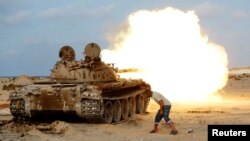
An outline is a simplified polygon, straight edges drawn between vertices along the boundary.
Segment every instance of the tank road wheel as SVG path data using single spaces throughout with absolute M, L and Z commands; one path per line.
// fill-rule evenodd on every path
M 104 113 L 103 117 L 106 123 L 111 123 L 113 118 L 113 106 L 111 102 L 112 101 L 107 101 L 105 104 L 104 109 Z
M 128 99 L 123 99 L 122 102 L 122 119 L 124 119 L 124 120 L 128 118 L 129 112 L 129 103 Z
M 130 112 L 129 110 L 130 116 L 131 116 L 135 114 L 136 110 L 136 102 L 135 97 L 130 97 L 129 100 L 129 104 Z
M 114 111 L 113 120 L 115 122 L 119 122 L 121 118 L 122 108 L 121 102 L 118 100 L 116 100 L 113 105 L 113 113 Z
M 144 96 L 141 94 L 137 96 L 136 99 L 137 100 L 136 105 L 136 112 L 139 114 L 143 114 L 144 112 L 144 107 L 145 103 L 144 105 L 145 100 L 144 102 Z

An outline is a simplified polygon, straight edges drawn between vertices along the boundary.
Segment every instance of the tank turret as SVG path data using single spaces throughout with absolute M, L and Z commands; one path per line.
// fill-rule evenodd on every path
M 60 50 L 59 55 L 61 59 L 62 60 L 58 61 L 54 67 L 51 72 L 51 77 L 54 81 L 58 81 L 65 82 L 75 80 L 75 81 L 86 82 L 98 82 L 113 81 L 117 81 L 117 77 L 116 72 L 113 66 L 106 64 L 101 61 L 100 54 L 100 47 L 95 43 L 89 43 L 85 48 L 84 52 L 85 58 L 83 61 L 76 61 L 74 55 L 74 51 L 71 47 L 67 46 L 64 47 Z
M 57 61 L 50 74 L 50 81 L 39 81 L 32 84 L 20 87 L 10 94 L 10 110 L 15 119 L 22 117 L 32 118 L 38 115 L 47 115 L 60 113 L 66 116 L 70 116 L 74 115 L 90 122 L 102 122 L 106 123 L 117 122 L 126 119 L 135 114 L 141 114 L 146 111 L 149 101 L 149 97 L 152 92 L 149 84 L 148 84 L 141 79 L 127 79 L 121 78 L 117 75 L 117 71 L 112 64 L 103 63 L 100 57 L 101 48 L 95 43 L 90 43 L 86 45 L 83 53 L 84 55 L 84 60 L 75 60 L 75 52 L 73 48 L 69 46 L 62 47 L 59 52 L 59 57 L 61 60 Z

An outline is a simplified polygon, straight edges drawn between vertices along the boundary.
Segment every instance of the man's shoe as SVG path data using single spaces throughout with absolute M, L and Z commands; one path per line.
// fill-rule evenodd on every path
M 158 131 L 156 130 L 151 130 L 150 133 L 156 133 Z
M 173 135 L 175 135 L 179 132 L 176 130 L 171 130 L 170 134 Z

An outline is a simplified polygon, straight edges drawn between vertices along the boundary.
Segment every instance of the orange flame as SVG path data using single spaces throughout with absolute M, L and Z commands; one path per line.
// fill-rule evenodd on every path
M 198 18 L 193 11 L 185 12 L 169 7 L 164 9 L 151 11 L 141 10 L 131 14 L 128 18 L 128 26 L 119 32 L 112 44 L 112 48 L 102 51 L 102 59 L 106 62 L 114 63 L 120 68 L 137 68 L 142 71 L 140 73 L 126 74 L 121 77 L 132 78 L 141 78 L 151 84 L 153 90 L 158 91 L 162 93 L 172 101 L 181 100 L 189 101 L 198 100 L 205 100 L 225 86 L 228 74 L 228 64 L 227 55 L 223 47 L 209 41 L 207 36 L 201 34 L 201 30 Z

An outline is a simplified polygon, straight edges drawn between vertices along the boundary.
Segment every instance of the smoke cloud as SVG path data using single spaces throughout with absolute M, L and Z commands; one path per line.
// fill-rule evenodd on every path
M 105 62 L 114 63 L 119 68 L 136 68 L 142 71 L 138 73 L 120 75 L 127 78 L 141 78 L 151 84 L 153 90 L 158 91 L 164 94 L 171 100 L 183 100 L 187 101 L 198 100 L 203 100 L 209 97 L 225 86 L 227 81 L 228 69 L 228 64 L 227 55 L 223 47 L 210 41 L 204 32 L 202 32 L 199 24 L 199 20 L 194 11 L 183 12 L 183 11 L 169 7 L 158 10 L 140 10 L 128 15 L 127 26 L 118 32 L 111 44 L 110 48 L 102 52 L 102 58 Z

